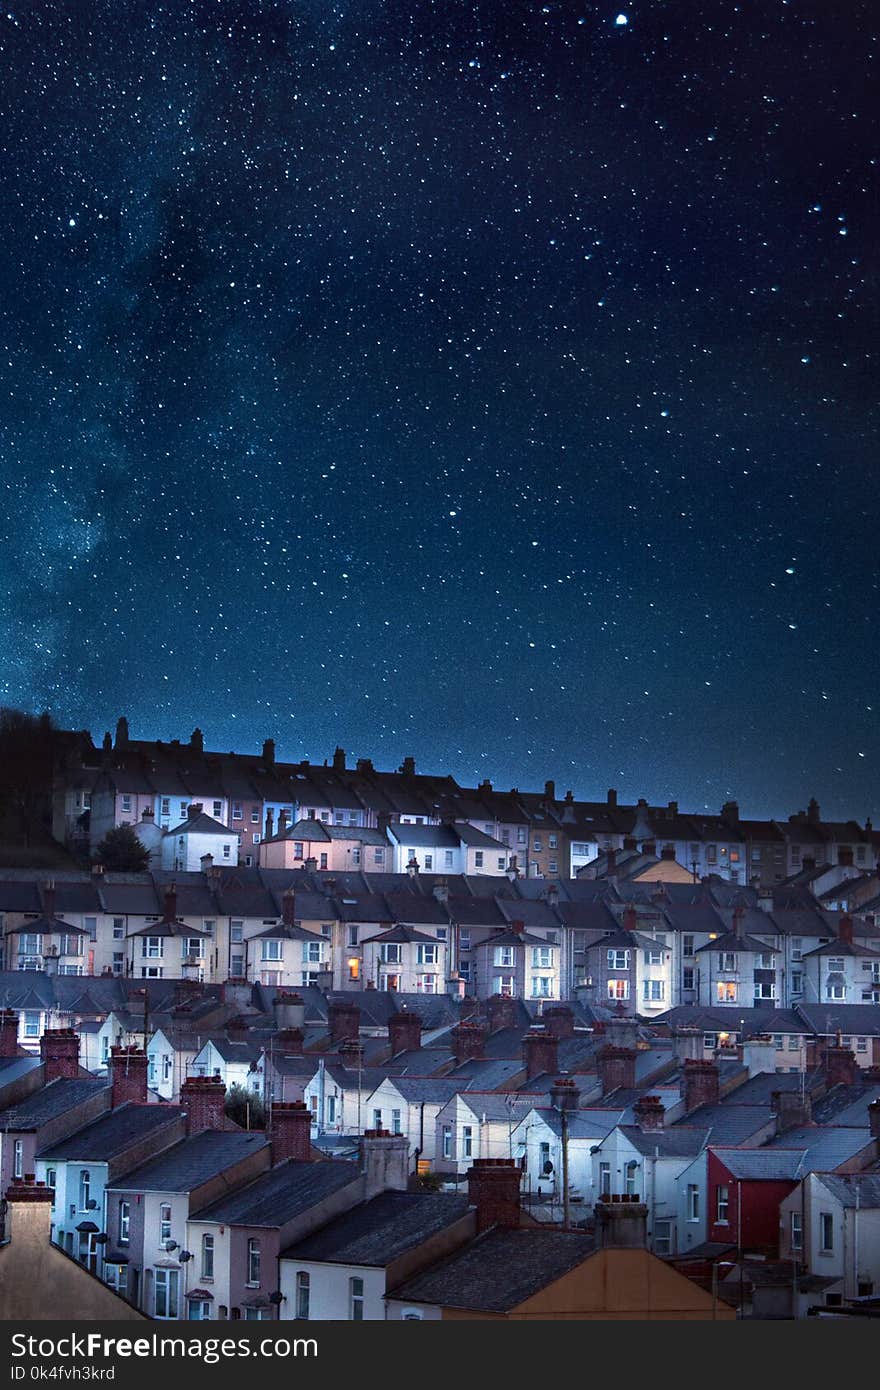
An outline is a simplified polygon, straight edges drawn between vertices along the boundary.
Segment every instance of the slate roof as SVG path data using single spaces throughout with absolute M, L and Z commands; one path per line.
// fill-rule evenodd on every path
M 766 1105 L 731 1105 L 720 1103 L 700 1106 L 672 1125 L 671 1130 L 677 1126 L 700 1127 L 710 1131 L 707 1142 L 714 1144 L 738 1144 L 746 1141 L 773 1122 L 773 1116 Z
M 107 1081 L 99 1079 L 77 1079 L 58 1078 L 17 1103 L 0 1112 L 0 1131 L 17 1130 L 35 1130 L 68 1111 L 76 1108 L 100 1092 L 106 1092 L 109 1098 L 110 1087 Z
M 651 1157 L 658 1152 L 660 1157 L 693 1157 L 699 1154 L 707 1144 L 710 1131 L 702 1127 L 689 1127 L 682 1124 L 662 1131 L 645 1132 L 638 1125 L 621 1125 L 620 1131 L 638 1152 Z
M 358 1164 L 339 1161 L 313 1162 L 298 1160 L 287 1160 L 262 1175 L 245 1187 L 210 1204 L 191 1218 L 226 1225 L 278 1227 L 355 1181 L 359 1174 Z
M 405 1101 L 416 1104 L 422 1103 L 443 1105 L 457 1093 L 468 1089 L 471 1083 L 463 1079 L 432 1078 L 423 1076 L 395 1075 L 386 1078 L 395 1088 Z
M 178 836 L 188 834 L 210 835 L 239 838 L 240 831 L 230 829 L 205 813 L 201 812 L 175 827 L 168 830 L 167 834 L 171 836 Z
M 269 1141 L 262 1132 L 208 1130 L 179 1141 L 167 1150 L 126 1174 L 111 1185 L 114 1190 L 188 1192 L 255 1152 L 266 1147 Z M 161 1111 L 167 1107 L 150 1107 Z
M 521 1228 L 517 1229 L 490 1229 L 438 1264 L 388 1292 L 394 1300 L 501 1313 L 510 1311 L 592 1255 L 595 1250 L 594 1237 L 580 1233 Z
M 870 1129 L 865 1129 L 810 1125 L 794 1127 L 768 1142 L 774 1148 L 804 1148 L 807 1152 L 806 1166 L 812 1170 L 829 1170 L 848 1160 L 867 1146 L 871 1140 Z
M 868 1208 L 875 1209 L 880 1207 L 880 1174 L 862 1174 L 840 1175 L 822 1173 L 819 1178 L 825 1187 L 847 1208 Z
M 316 1232 L 281 1252 L 281 1258 L 299 1261 L 316 1261 L 361 1266 L 385 1267 L 405 1253 L 460 1220 L 469 1211 L 466 1195 L 394 1192 L 381 1194 L 340 1215 Z
M 47 1161 L 85 1160 L 95 1162 L 108 1161 L 135 1147 L 143 1138 L 171 1124 L 185 1113 L 180 1107 L 167 1105 L 142 1105 L 126 1103 L 92 1121 L 64 1140 L 50 1144 L 36 1156 Z
M 793 1182 L 803 1176 L 807 1154 L 803 1148 L 725 1148 L 712 1145 L 711 1150 L 723 1164 L 732 1177 L 744 1180 L 784 1181 L 789 1180 Z
M 362 944 L 383 943 L 426 943 L 437 944 L 439 938 L 402 924 L 398 924 L 378 934 L 363 939 Z

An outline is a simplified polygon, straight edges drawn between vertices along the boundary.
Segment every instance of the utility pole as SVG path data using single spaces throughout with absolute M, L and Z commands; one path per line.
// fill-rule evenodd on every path
M 563 1229 L 568 1232 L 571 1228 L 568 1151 L 568 1125 L 567 1112 L 564 1105 L 560 1108 L 561 1126 L 562 1150 L 563 1213 Z

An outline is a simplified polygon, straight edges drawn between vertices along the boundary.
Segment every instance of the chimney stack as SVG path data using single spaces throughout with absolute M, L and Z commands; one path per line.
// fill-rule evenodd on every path
M 745 916 L 745 911 L 742 905 L 738 903 L 734 908 L 733 913 L 733 930 L 734 934 L 738 940 L 742 940 L 745 934 L 744 920 Z
M 703 1035 L 700 1029 L 683 1026 L 672 1029 L 673 1046 L 676 1059 L 682 1063 L 689 1059 L 698 1060 L 702 1059 L 703 1049 Z
M 484 1056 L 484 1047 L 486 1035 L 486 1029 L 476 1022 L 466 1021 L 455 1026 L 450 1032 L 449 1037 L 456 1064 L 460 1064 L 470 1060 L 482 1060 Z
M 19 1056 L 18 1037 L 18 1013 L 11 1009 L 1 1009 L 0 1014 L 0 1058 L 13 1058 Z
M 333 755 L 332 766 L 334 771 L 346 771 L 346 757 L 345 750 L 337 745 Z
M 703 1104 L 717 1104 L 720 1097 L 720 1073 L 716 1062 L 706 1060 L 688 1059 L 683 1064 L 683 1076 L 685 1112 L 689 1113 Z
M 849 945 L 853 945 L 853 918 L 847 913 L 842 913 L 838 922 L 838 936 L 840 941 Z
M 360 1028 L 360 1008 L 354 1001 L 344 1000 L 339 1000 L 328 1003 L 327 1009 L 331 1045 L 337 1045 L 347 1040 L 358 1041 Z
M 408 1138 L 401 1134 L 393 1134 L 383 1129 L 369 1129 L 364 1132 L 360 1145 L 360 1157 L 362 1170 L 364 1174 L 364 1200 L 388 1191 L 407 1191 L 409 1186 L 410 1151 Z
M 633 1107 L 636 1125 L 644 1132 L 657 1132 L 664 1130 L 664 1123 L 665 1109 L 659 1095 L 647 1095 L 640 1098 Z
M 361 1071 L 364 1064 L 364 1048 L 361 1039 L 347 1038 L 340 1043 L 338 1050 L 342 1064 L 349 1071 Z
M 594 1207 L 596 1227 L 597 1247 L 604 1248 L 645 1249 L 647 1241 L 647 1222 L 648 1208 L 637 1196 L 615 1194 L 608 1201 L 602 1200 L 596 1202 Z
M 527 1072 L 527 1080 L 531 1080 L 536 1076 L 557 1071 L 559 1066 L 558 1057 L 559 1040 L 553 1035 L 546 1032 L 532 1029 L 522 1039 L 523 1054 Z
M 468 1172 L 468 1198 L 470 1205 L 475 1206 L 477 1214 L 477 1234 L 491 1227 L 518 1228 L 521 1216 L 520 1199 L 521 1169 L 513 1159 L 488 1158 L 476 1160 Z
M 868 1118 L 870 1131 L 872 1138 L 880 1144 L 880 1100 L 874 1100 L 868 1106 Z
M 573 1011 L 568 1005 L 561 1003 L 552 1005 L 545 1010 L 542 1016 L 545 1029 L 549 1034 L 561 1040 L 568 1039 L 574 1036 L 575 1028 Z
M 839 1042 L 835 1045 L 830 1045 L 823 1048 L 821 1054 L 828 1086 L 832 1087 L 839 1084 L 848 1085 L 854 1084 L 858 1076 L 859 1071 L 854 1052 L 849 1048 L 843 1047 Z
M 115 1046 L 111 1048 L 108 1068 L 111 1082 L 111 1107 L 115 1108 L 125 1103 L 146 1104 L 148 1099 L 148 1057 L 146 1051 L 136 1046 Z
M 305 1006 L 301 996 L 294 992 L 278 989 L 273 1000 L 273 1011 L 275 1028 L 279 1032 L 292 1029 L 303 1029 L 305 1022 Z
M 619 1088 L 632 1089 L 635 1085 L 636 1049 L 606 1045 L 597 1054 L 597 1068 L 602 1088 L 603 1095 Z
M 192 1136 L 207 1130 L 226 1130 L 237 1127 L 231 1124 L 225 1116 L 226 1087 L 220 1077 L 204 1077 L 194 1076 L 186 1079 L 180 1086 L 180 1104 L 186 1111 L 187 1135 Z
M 575 1080 L 569 1077 L 556 1079 L 551 1087 L 550 1094 L 550 1103 L 552 1108 L 559 1111 L 564 1110 L 568 1112 L 576 1111 L 579 1107 L 580 1101 L 580 1091 Z
M 744 1042 L 743 1049 L 743 1061 L 748 1069 L 749 1077 L 765 1073 L 776 1073 L 776 1048 L 771 1037 L 753 1037 Z
M 485 1002 L 485 1007 L 490 1033 L 515 1026 L 517 1011 L 517 1000 L 512 997 L 497 995 L 491 995 Z
M 420 1048 L 421 1042 L 422 1021 L 418 1014 L 405 1010 L 399 1010 L 388 1017 L 388 1030 L 391 1053 L 392 1057 L 407 1051 L 416 1051 Z
M 771 1093 L 771 1109 L 776 1118 L 776 1134 L 780 1134 L 792 1128 L 810 1124 L 812 1119 L 812 1109 L 811 1096 L 805 1089 L 803 1099 L 799 1090 L 785 1091 L 778 1090 Z
M 311 1112 L 303 1102 L 274 1102 L 271 1107 L 270 1128 L 270 1137 L 272 1148 L 272 1162 L 274 1166 L 288 1159 L 309 1160 L 311 1156 Z
M 80 1039 L 75 1030 L 68 1028 L 46 1029 L 40 1040 L 40 1051 L 44 1069 L 45 1083 L 58 1079 L 76 1079 L 79 1075 L 79 1063 Z
M 634 1018 L 621 1013 L 613 1015 L 605 1022 L 604 1037 L 607 1043 L 611 1046 L 628 1049 L 635 1049 L 638 1036 L 638 1021 Z
M 545 800 L 549 802 L 554 802 L 556 799 L 555 784 L 555 780 L 547 780 L 545 783 Z
M 263 763 L 268 767 L 274 766 L 275 760 L 275 740 L 268 738 L 263 742 L 262 759 Z
M 175 883 L 170 883 L 166 889 L 164 895 L 164 900 L 163 921 L 166 923 L 174 923 L 177 919 L 177 892 Z

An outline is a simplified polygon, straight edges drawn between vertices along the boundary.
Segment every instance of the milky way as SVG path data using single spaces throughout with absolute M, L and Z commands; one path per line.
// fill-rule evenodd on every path
M 606 790 L 716 808 L 731 794 L 752 814 L 789 814 L 815 793 L 825 814 L 878 814 L 876 377 L 877 105 L 868 84 L 878 25 L 868 3 L 563 5 L 212 0 L 32 2 L 0 16 L 2 189 L 0 699 L 100 733 L 124 712 L 135 737 L 186 737 L 197 723 L 212 748 L 253 748 L 274 735 L 280 756 L 324 759 L 337 744 L 390 768 L 414 753 L 421 768 L 527 788 L 550 778 L 586 797 Z

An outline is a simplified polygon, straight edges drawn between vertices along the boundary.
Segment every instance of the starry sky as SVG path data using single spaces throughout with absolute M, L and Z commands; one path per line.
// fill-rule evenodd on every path
M 3 273 L 0 316 L 0 699 L 101 735 L 124 712 L 134 737 L 186 738 L 198 723 L 210 748 L 251 750 L 273 735 L 281 757 L 324 760 L 337 744 L 386 768 L 412 753 L 419 769 L 526 789 L 552 778 L 579 796 L 674 797 L 693 810 L 737 796 L 744 814 L 786 816 L 817 795 L 825 816 L 880 815 L 877 424 L 877 108 L 870 86 L 879 24 L 870 0 L 597 4 L 375 0 L 10 0 L 0 13 Z

